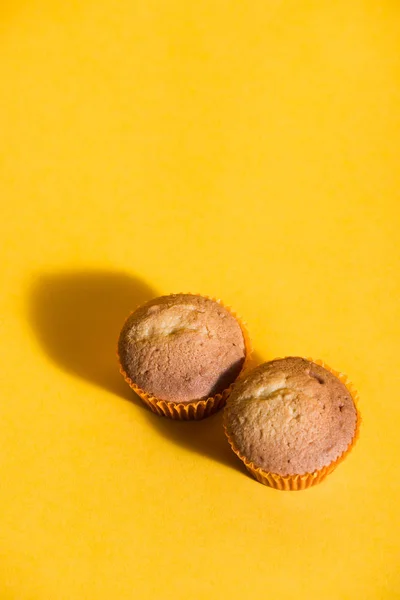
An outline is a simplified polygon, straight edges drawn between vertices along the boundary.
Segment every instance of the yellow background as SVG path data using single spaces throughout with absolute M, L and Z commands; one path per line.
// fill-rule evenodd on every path
M 323 2 L 319 1 L 139 0 L 13 0 L 0 2 L 0 230 L 1 234 L 0 363 L 0 600 L 207 599 L 280 598 L 389 600 L 400 597 L 399 485 L 399 398 L 400 6 L 397 0 Z M 135 400 L 117 372 L 114 351 L 119 328 L 130 309 L 150 296 L 173 291 L 196 291 L 221 297 L 247 319 L 259 360 L 288 354 L 318 357 L 349 375 L 360 391 L 363 426 L 360 442 L 345 463 L 322 485 L 302 493 L 281 493 L 262 486 L 247 476 L 223 438 L 220 414 L 201 423 L 175 423 L 152 416 Z

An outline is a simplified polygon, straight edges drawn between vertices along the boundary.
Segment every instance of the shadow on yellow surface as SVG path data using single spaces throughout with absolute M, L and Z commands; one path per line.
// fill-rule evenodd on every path
M 34 282 L 29 295 L 29 319 L 44 349 L 51 359 L 66 371 L 127 399 L 132 397 L 118 372 L 116 353 L 118 334 L 126 317 L 139 305 L 155 295 L 154 290 L 140 280 L 122 272 L 102 271 L 74 271 L 40 275 Z
M 36 278 L 29 292 L 28 304 L 29 320 L 46 354 L 62 369 L 113 393 L 142 407 L 148 417 L 149 422 L 159 434 L 180 446 L 233 467 L 240 467 L 240 463 L 231 451 L 225 438 L 222 425 L 222 412 L 200 422 L 178 422 L 153 415 L 130 389 L 118 372 L 116 349 L 118 334 L 125 319 L 133 309 L 157 294 L 152 288 L 137 278 L 122 272 L 89 270 L 85 271 L 69 271 L 58 273 L 45 273 Z M 251 365 L 261 362 L 261 358 L 254 353 Z
M 233 468 L 241 468 L 241 463 L 231 450 L 225 436 L 222 424 L 222 420 L 223 412 L 221 411 L 212 416 L 200 421 L 177 421 L 154 415 L 148 411 L 153 425 L 161 435 L 175 443 L 179 447 L 190 450 L 195 453 L 216 461 Z

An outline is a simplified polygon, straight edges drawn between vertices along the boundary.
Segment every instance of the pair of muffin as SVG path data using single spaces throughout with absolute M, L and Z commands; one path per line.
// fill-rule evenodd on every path
M 231 447 L 258 481 L 279 489 L 303 489 L 321 481 L 348 454 L 358 434 L 359 418 L 355 403 L 356 392 L 344 377 L 321 363 L 295 357 L 280 359 L 265 363 L 250 371 L 232 387 L 245 368 L 251 352 L 249 340 L 244 326 L 234 313 L 219 302 L 207 297 L 189 294 L 175 294 L 154 299 L 138 309 L 129 316 L 120 334 L 118 349 L 121 372 L 131 387 L 155 413 L 176 419 L 200 419 L 212 414 L 227 404 L 224 414 L 224 428 Z

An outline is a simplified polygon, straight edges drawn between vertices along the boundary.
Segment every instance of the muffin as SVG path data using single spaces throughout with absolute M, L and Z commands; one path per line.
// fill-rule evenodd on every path
M 219 302 L 206 297 L 189 294 L 174 294 L 153 299 L 130 315 L 124 325 L 119 338 L 118 349 L 121 371 L 126 380 L 154 412 L 179 419 L 197 419 L 208 415 L 220 408 L 225 402 L 227 391 L 243 369 L 248 352 L 244 330 L 236 317 Z
M 280 489 L 303 489 L 319 482 L 331 472 L 350 450 L 358 433 L 359 417 L 355 404 L 356 393 L 344 377 L 321 363 L 297 357 L 289 357 L 265 363 L 249 372 L 246 377 L 235 386 L 224 413 L 224 425 L 226 434 L 232 448 L 255 478 L 262 483 Z

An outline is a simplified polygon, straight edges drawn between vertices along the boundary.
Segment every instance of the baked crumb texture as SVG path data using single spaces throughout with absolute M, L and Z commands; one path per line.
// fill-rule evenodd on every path
M 267 472 L 282 476 L 312 473 L 326 467 L 338 459 L 348 448 L 355 437 L 358 415 L 351 393 L 338 377 L 322 366 L 306 359 L 297 357 L 290 357 L 261 364 L 236 385 L 228 400 L 224 416 L 226 433 L 235 451 L 257 467 Z
M 123 327 L 119 340 L 118 349 L 121 365 L 127 376 L 140 388 L 149 394 L 161 400 L 179 403 L 187 403 L 208 398 L 220 393 L 233 383 L 242 369 L 246 356 L 245 342 L 241 328 L 237 320 L 228 310 L 216 301 L 200 296 L 185 294 L 175 294 L 157 298 L 142 306 L 130 316 Z

